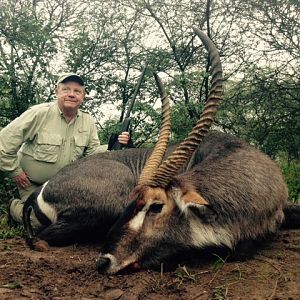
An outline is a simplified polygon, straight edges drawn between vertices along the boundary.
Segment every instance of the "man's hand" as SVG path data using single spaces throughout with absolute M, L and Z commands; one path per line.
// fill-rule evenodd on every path
M 122 132 L 118 137 L 118 141 L 120 144 L 127 145 L 129 140 L 130 140 L 130 136 L 129 132 Z
M 27 176 L 25 172 L 23 172 L 18 175 L 12 178 L 12 179 L 17 186 L 17 187 L 21 188 L 25 188 L 30 186 L 31 184 L 31 183 Z

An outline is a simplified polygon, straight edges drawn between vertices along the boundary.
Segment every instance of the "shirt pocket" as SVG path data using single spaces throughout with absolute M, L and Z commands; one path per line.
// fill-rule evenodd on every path
M 35 147 L 33 154 L 34 159 L 41 161 L 53 163 L 57 162 L 61 148 L 62 142 L 62 138 L 60 135 L 47 133 L 47 134 L 43 133 L 39 133 L 37 139 Z
M 82 133 L 79 135 L 75 135 L 74 138 L 74 153 L 73 160 L 76 160 L 82 157 L 86 148 L 88 145 L 88 134 L 86 133 Z

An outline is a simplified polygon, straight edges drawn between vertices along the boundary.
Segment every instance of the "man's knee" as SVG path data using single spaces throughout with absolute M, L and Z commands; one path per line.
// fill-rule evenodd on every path
M 24 203 L 25 201 L 18 199 L 13 199 L 10 204 L 9 207 L 9 214 L 12 219 L 16 222 L 20 224 L 24 223 L 22 221 L 23 211 Z
M 38 186 L 34 184 L 33 184 L 28 187 L 23 189 L 24 188 L 19 188 L 19 193 L 21 200 L 21 201 L 25 202 L 28 197 L 35 191 Z

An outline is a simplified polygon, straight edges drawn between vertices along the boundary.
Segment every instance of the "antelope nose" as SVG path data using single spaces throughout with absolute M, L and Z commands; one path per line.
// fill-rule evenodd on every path
M 109 267 L 111 263 L 111 260 L 107 257 L 100 257 L 97 261 L 97 269 L 100 274 L 104 274 L 106 272 Z

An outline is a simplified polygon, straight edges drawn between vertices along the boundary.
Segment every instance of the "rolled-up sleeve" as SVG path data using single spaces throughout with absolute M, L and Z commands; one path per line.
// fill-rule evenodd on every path
M 33 139 L 36 133 L 37 128 L 36 123 L 36 113 L 30 109 L 25 112 L 0 131 L 0 170 L 8 172 L 13 177 L 19 174 L 23 171 L 19 164 L 19 161 L 17 153 L 23 143 L 28 140 Z

